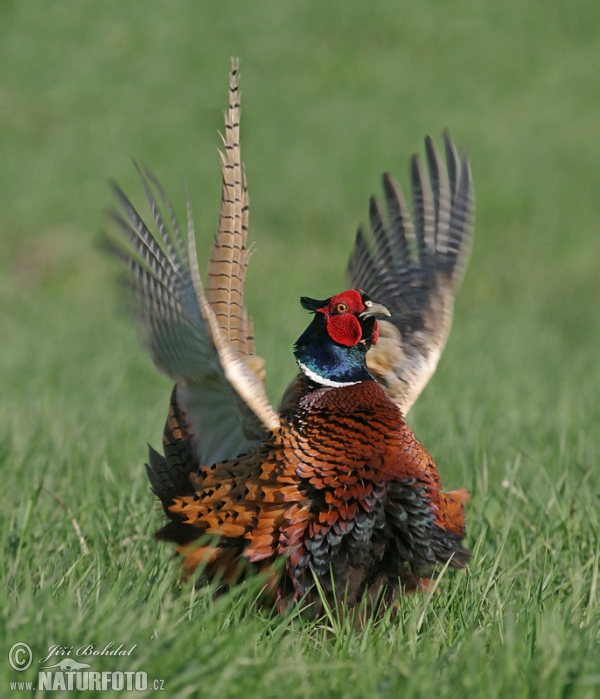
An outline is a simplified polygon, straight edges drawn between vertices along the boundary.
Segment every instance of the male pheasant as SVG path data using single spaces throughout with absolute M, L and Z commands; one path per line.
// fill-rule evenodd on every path
M 344 598 L 350 607 L 368 590 L 424 587 L 436 563 L 461 568 L 469 558 L 463 545 L 465 490 L 443 493 L 435 464 L 403 419 L 435 369 L 451 325 L 453 301 L 468 258 L 472 227 L 473 195 L 468 158 L 459 159 L 449 135 L 445 135 L 446 169 L 430 139 L 426 140 L 429 180 L 415 155 L 411 163 L 414 227 L 400 189 L 389 175 L 383 175 L 388 221 L 373 197 L 369 213 L 375 248 L 359 229 L 348 270 L 352 289 L 322 301 L 303 297 L 300 304 L 315 315 L 293 350 L 300 372 L 287 389 L 277 414 L 263 391 L 264 362 L 254 354 L 253 329 L 242 302 L 247 258 L 248 201 L 245 172 L 240 158 L 237 62 L 232 60 L 229 106 L 222 158 L 223 186 L 219 226 L 204 288 L 198 271 L 192 219 L 188 202 L 187 247 L 168 198 L 152 173 L 139 171 L 160 237 L 156 239 L 119 187 L 114 187 L 125 214 L 113 217 L 133 248 L 133 253 L 116 243 L 109 244 L 127 269 L 124 280 L 130 291 L 155 365 L 176 380 L 163 439 L 164 456 L 151 449 L 148 473 L 152 488 L 161 501 L 169 521 L 156 536 L 176 543 L 184 559 L 184 576 L 188 576 L 201 564 L 205 575 L 231 585 L 248 567 L 271 571 L 276 598 L 283 604 L 305 596 L 314 601 L 316 580 L 331 600 Z M 271 568 L 283 556 L 284 567 Z

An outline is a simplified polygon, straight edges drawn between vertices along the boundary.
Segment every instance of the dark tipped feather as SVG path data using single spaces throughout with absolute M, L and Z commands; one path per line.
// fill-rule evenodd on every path
M 355 244 L 350 261 L 351 274 L 354 286 L 362 289 L 364 280 L 369 280 L 376 276 L 376 269 L 373 262 L 372 257 L 363 229 L 359 228 L 356 235 Z
M 444 130 L 443 135 L 446 156 L 447 168 L 450 186 L 451 201 L 454 202 L 456 195 L 460 173 L 460 163 L 456 149 L 456 148 L 448 132 Z
M 113 183 L 112 187 L 127 217 L 126 219 L 117 212 L 112 212 L 111 216 L 129 240 L 136 251 L 153 271 L 158 272 L 158 268 L 162 269 L 166 275 L 172 275 L 176 270 L 174 264 L 156 240 L 133 205 L 117 184 Z
M 474 197 L 469 158 L 464 153 L 462 161 L 458 190 L 453 205 L 449 229 L 449 252 L 448 256 L 452 263 L 451 271 L 455 288 L 459 285 L 468 261 L 472 242 L 472 228 L 474 213 Z
M 146 470 L 151 486 L 152 491 L 161 499 L 173 496 L 176 492 L 176 488 L 171 475 L 171 470 L 165 457 L 160 454 L 149 445 L 149 458 L 150 464 L 146 464 Z
M 435 215 L 435 220 L 436 230 L 439 219 L 440 191 L 440 164 L 438 155 L 432 140 L 428 135 L 425 140 L 426 154 L 428 165 L 431 188 L 433 196 Z
M 429 183 L 422 170 L 419 158 L 415 154 L 411 161 L 411 185 L 414 222 L 414 230 L 417 241 L 417 247 L 419 255 L 420 267 L 425 267 L 429 262 L 428 258 L 435 244 L 435 235 L 434 230 L 435 220 L 432 204 L 432 196 Z
M 401 190 L 389 173 L 384 173 L 383 178 L 383 186 L 386 199 L 391 239 L 398 267 L 396 271 L 399 282 L 402 286 L 408 288 L 410 275 L 411 257 L 409 242 L 410 238 L 414 239 L 414 234 L 409 212 Z
M 181 255 L 182 253 L 176 246 L 161 213 L 154 195 L 149 184 L 145 168 L 143 169 L 134 161 L 135 166 L 143 186 L 146 196 L 149 205 L 163 243 L 174 266 L 178 273 L 181 273 L 183 266 Z
M 181 262 L 182 271 L 187 269 L 187 250 L 177 218 L 170 200 L 160 182 L 151 170 L 144 168 L 145 175 L 150 181 L 158 192 L 169 216 L 171 227 L 171 236 L 176 249 L 178 258 Z

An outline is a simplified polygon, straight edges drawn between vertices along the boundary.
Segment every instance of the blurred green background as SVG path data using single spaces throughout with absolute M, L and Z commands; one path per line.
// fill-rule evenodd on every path
M 131 160 L 137 157 L 156 171 L 181 210 L 181 172 L 189 181 L 201 251 L 205 254 L 217 224 L 220 185 L 217 155 L 230 54 L 241 57 L 243 113 L 243 155 L 247 164 L 251 197 L 251 237 L 258 245 L 248 278 L 248 304 L 256 318 L 259 349 L 269 360 L 271 393 L 275 398 L 292 368 L 290 345 L 306 321 L 297 301 L 299 294 L 327 295 L 344 286 L 343 272 L 357 224 L 365 220 L 368 195 L 378 190 L 380 173 L 390 169 L 405 186 L 408 156 L 420 148 L 424 134 L 438 135 L 445 126 L 471 153 L 477 198 L 477 234 L 473 260 L 458 305 L 458 323 L 441 371 L 467 352 L 469 372 L 486 360 L 480 342 L 502 345 L 500 372 L 509 378 L 513 365 L 550 368 L 556 385 L 575 363 L 585 362 L 598 338 L 596 303 L 600 238 L 597 234 L 600 131 L 597 73 L 600 23 L 595 3 L 526 3 L 434 2 L 425 7 L 387 2 L 121 3 L 3 3 L 0 7 L 2 78 L 0 88 L 0 185 L 2 288 L 6 301 L 3 361 L 10 376 L 24 364 L 34 380 L 58 323 L 72 336 L 71 352 L 83 342 L 94 346 L 89 361 L 117 345 L 134 362 L 130 333 L 113 314 L 105 261 L 91 249 L 99 230 L 106 228 L 107 180 L 113 176 L 142 207 L 143 201 Z M 63 355 L 64 364 L 85 373 L 72 356 Z M 517 378 L 501 382 L 519 391 Z
M 476 196 L 476 231 L 473 255 L 457 304 L 453 331 L 436 376 L 409 417 L 420 439 L 435 456 L 447 486 L 468 485 L 475 497 L 469 527 L 472 544 L 486 524 L 499 528 L 509 502 L 552 518 L 559 488 L 570 487 L 566 511 L 579 512 L 581 532 L 597 526 L 598 482 L 600 233 L 600 5 L 592 0 L 570 2 L 457 0 L 424 3 L 336 1 L 170 2 L 2 2 L 0 6 L 0 414 L 5 532 L 57 570 L 67 571 L 72 561 L 51 534 L 53 523 L 65 521 L 63 509 L 47 495 L 30 500 L 39 483 L 68 501 L 90 540 L 126 536 L 132 520 L 116 515 L 132 501 L 147 520 L 139 537 L 154 551 L 147 534 L 160 519 L 142 470 L 146 442 L 159 443 L 170 383 L 155 372 L 121 307 L 110 264 L 95 248 L 111 198 L 106 182 L 113 177 L 147 214 L 132 156 L 154 169 L 183 215 L 182 171 L 189 184 L 201 260 L 205 260 L 219 216 L 220 178 L 217 152 L 231 54 L 241 58 L 242 146 L 251 196 L 250 239 L 257 242 L 247 279 L 247 304 L 255 319 L 258 350 L 267 360 L 269 395 L 276 402 L 295 369 L 290 348 L 308 321 L 298 296 L 326 297 L 345 287 L 344 272 L 357 224 L 367 219 L 368 196 L 380 189 L 380 174 L 388 169 L 407 190 L 407 160 L 429 133 L 438 141 L 444 127 L 470 152 Z M 18 595 L 4 608 L 13 630 L 31 622 L 31 612 L 16 614 Z M 11 568 L 10 548 L 5 562 L 14 575 L 14 590 L 41 573 Z M 50 610 L 41 620 L 40 645 L 58 634 Z M 539 523 L 515 546 L 513 563 L 532 546 Z M 73 537 L 68 518 L 60 536 Z M 85 631 L 73 622 L 73 637 Z

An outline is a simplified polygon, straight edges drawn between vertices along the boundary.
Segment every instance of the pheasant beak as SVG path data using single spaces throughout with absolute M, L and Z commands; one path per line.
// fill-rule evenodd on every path
M 368 299 L 365 303 L 366 308 L 363 312 L 359 314 L 359 318 L 363 319 L 372 316 L 380 315 L 381 316 L 391 316 L 391 314 L 387 308 L 381 304 L 375 303 L 369 300 Z

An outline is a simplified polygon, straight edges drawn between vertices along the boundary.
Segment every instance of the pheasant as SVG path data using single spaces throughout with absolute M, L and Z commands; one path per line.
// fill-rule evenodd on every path
M 278 606 L 304 598 L 316 604 L 318 587 L 332 602 L 343 599 L 350 608 L 366 593 L 398 590 L 399 580 L 406 591 L 425 588 L 436 564 L 464 568 L 470 554 L 464 546 L 466 489 L 443 493 L 436 465 L 406 423 L 405 416 L 435 370 L 451 326 L 454 299 L 468 259 L 472 235 L 473 195 L 469 159 L 459 158 L 450 137 L 444 133 L 446 167 L 429 137 L 426 141 L 428 177 L 415 155 L 410 163 L 414 225 L 401 191 L 389 174 L 382 176 L 387 216 L 373 197 L 369 209 L 373 242 L 360 228 L 347 270 L 352 288 L 322 301 L 302 296 L 300 304 L 314 316 L 294 346 L 294 355 L 300 371 L 285 392 L 278 413 L 272 408 L 264 389 L 264 361 L 255 354 L 252 321 L 243 305 L 244 280 L 251 250 L 247 246 L 248 194 L 239 141 L 238 62 L 231 60 L 229 107 L 225 115 L 222 197 L 218 230 L 204 287 L 198 269 L 193 221 L 188 196 L 187 245 L 169 199 L 155 176 L 146 169 L 137 168 L 159 233 L 155 237 L 118 185 L 113 186 L 124 213 L 113 212 L 113 219 L 129 244 L 108 243 L 125 268 L 123 278 L 155 366 L 175 380 L 163 437 L 164 457 L 150 447 L 148 477 L 169 521 L 155 536 L 176 543 L 183 558 L 184 579 L 200 567 L 204 576 L 230 586 L 251 569 L 267 572 Z

